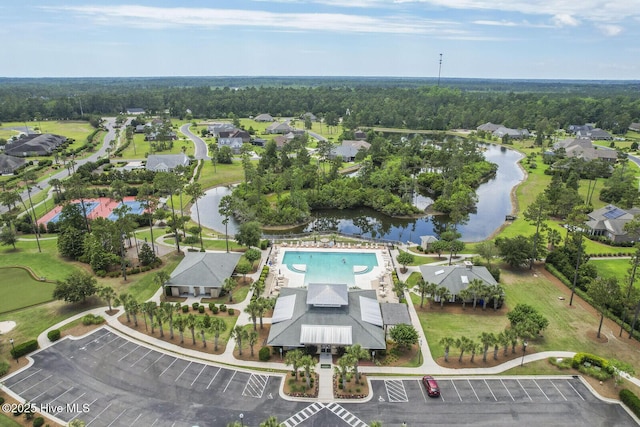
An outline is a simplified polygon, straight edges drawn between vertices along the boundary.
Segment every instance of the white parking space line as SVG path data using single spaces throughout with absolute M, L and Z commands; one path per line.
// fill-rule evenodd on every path
M 111 427 L 118 419 L 119 418 L 125 413 L 127 409 L 126 409 L 122 411 L 112 422 L 107 425 L 107 427 Z
M 41 371 L 41 369 L 37 369 L 36 371 L 18 381 L 10 385 L 6 384 L 4 384 L 8 387 L 12 388 L 14 387 L 18 384 L 34 375 L 35 375 Z
M 530 400 L 531 402 L 532 400 L 532 399 L 528 392 L 526 390 L 522 385 L 523 384 L 521 384 L 519 379 L 516 379 L 516 380 L 527 396 Z
M 478 396 L 469 379 L 467 379 L 467 381 L 478 401 L 480 401 L 479 397 Z
M 151 427 L 153 427 L 158 421 L 158 419 L 155 419 L 153 423 L 152 422 Z
M 72 401 L 67 404 L 69 406 L 73 405 L 73 403 L 74 403 L 84 396 L 87 393 L 82 393 L 82 394 Z M 59 411 L 58 411 L 53 415 L 56 415 L 63 411 L 61 410 Z
M 196 377 L 194 379 L 191 384 L 192 387 L 193 385 L 205 369 L 206 369 L 207 365 L 203 365 L 202 369 L 200 371 Z
M 384 382 L 388 397 L 388 402 L 393 403 L 404 402 L 408 402 L 408 398 L 404 384 L 402 380 L 384 380 Z
M 546 394 L 535 380 L 532 380 L 543 394 L 548 400 L 549 402 L 550 400 L 550 399 Z
M 500 381 L 507 392 L 512 399 L 514 402 L 515 400 L 513 396 L 510 392 L 509 390 L 504 383 L 502 379 L 500 379 Z
M 78 412 L 68 421 L 70 422 L 76 418 L 80 415 L 84 413 L 81 409 L 80 411 L 76 411 Z M 98 399 L 97 398 L 88 404 L 89 409 Z M 104 411 L 105 410 L 101 411 L 104 412 Z
M 569 385 L 574 391 L 583 401 L 585 400 L 583 396 L 574 388 L 570 381 L 567 381 L 567 382 Z
M 461 402 L 463 400 L 460 395 L 455 384 L 454 380 L 451 380 L 453 386 Z
M 64 392 L 59 395 L 52 400 L 51 403 L 55 402 L 57 400 L 64 395 L 74 389 L 74 387 L 71 387 Z
M 213 377 L 209 383 L 206 388 L 208 390 L 211 385 L 221 370 L 221 368 L 218 368 L 218 370 Z
M 225 393 L 228 387 L 235 376 L 237 372 L 238 371 L 234 371 L 233 375 L 232 376 L 225 387 L 223 391 L 223 393 Z
M 567 400 L 567 398 L 565 396 L 558 388 L 552 380 L 549 380 L 549 381 L 556 389 L 564 399 L 566 402 Z
M 423 396 L 425 403 L 427 402 L 427 398 L 425 393 L 424 391 L 424 387 L 421 380 L 415 380 L 418 382 L 419 386 L 419 388 Z M 443 400 L 444 402 L 444 399 Z
M 179 359 L 175 358 L 174 359 L 169 366 L 167 366 L 159 376 L 159 377 L 163 375 L 166 371 L 170 369 L 173 364 Z
M 491 393 L 494 398 L 495 402 L 496 401 L 498 400 L 494 393 L 493 392 L 491 388 L 487 382 L 485 378 L 484 382 L 487 387 Z
M 104 347 L 104 346 L 109 344 L 119 338 L 120 337 L 116 335 L 114 338 L 98 347 L 93 351 L 97 351 Z
M 136 346 L 135 348 L 125 355 L 121 357 L 118 361 L 120 362 L 121 361 L 128 356 L 140 348 L 140 346 Z
M 145 372 L 149 369 L 156 363 L 165 356 L 163 355 L 165 354 L 161 354 L 153 363 L 146 368 L 144 369 L 144 373 Z
M 269 379 L 269 376 L 265 375 L 256 374 L 252 374 L 248 380 L 242 393 L 243 396 L 248 396 L 261 399 Z
M 106 407 L 89 422 L 86 425 L 86 427 L 87 427 L 90 425 L 111 406 L 113 402 L 110 402 Z
M 189 363 L 178 376 L 174 381 L 175 382 L 179 381 L 178 380 L 190 366 L 191 366 L 192 362 L 189 362 Z
M 23 390 L 17 394 L 23 395 L 21 394 L 23 394 L 27 391 L 52 377 L 52 375 L 49 375 L 49 376 L 41 380 L 24 390 Z
M 147 353 L 146 353 L 142 356 L 137 359 L 134 363 L 130 365 L 130 367 L 134 367 L 137 363 L 145 358 L 149 353 L 153 351 L 154 350 L 149 349 Z
M 63 382 L 62 380 L 51 386 L 46 389 L 41 393 L 29 400 L 35 401 L 40 397 L 46 393 L 53 388 L 56 387 Z
M 130 425 L 132 426 L 136 426 L 137 425 L 136 423 L 138 420 L 142 415 L 142 413 L 140 413 Z

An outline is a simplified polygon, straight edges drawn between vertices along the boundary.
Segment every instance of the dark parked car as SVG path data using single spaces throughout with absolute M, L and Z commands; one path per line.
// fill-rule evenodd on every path
M 432 397 L 438 397 L 440 396 L 440 392 L 438 384 L 436 380 L 431 376 L 425 376 L 421 379 L 426 389 L 429 396 Z

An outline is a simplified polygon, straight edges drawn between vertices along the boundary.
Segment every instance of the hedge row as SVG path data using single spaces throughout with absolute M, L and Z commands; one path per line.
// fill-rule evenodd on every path
M 622 389 L 619 393 L 620 400 L 637 416 L 640 416 L 640 399 L 631 391 L 626 389 Z
M 572 367 L 577 369 L 580 366 L 586 363 L 600 367 L 601 369 L 610 374 L 613 374 L 615 370 L 610 364 L 608 360 L 598 356 L 592 354 L 586 353 L 577 353 L 573 358 Z
M 11 355 L 16 359 L 27 354 L 32 352 L 38 349 L 38 344 L 37 340 L 31 340 L 15 346 L 11 351 Z

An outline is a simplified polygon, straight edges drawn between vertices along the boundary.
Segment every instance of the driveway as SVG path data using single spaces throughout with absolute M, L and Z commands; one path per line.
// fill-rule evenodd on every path
M 194 155 L 195 159 L 202 159 L 207 160 L 211 158 L 208 155 L 208 149 L 207 145 L 203 139 L 196 135 L 190 132 L 190 128 L 191 124 L 189 123 L 181 126 L 180 131 L 188 137 L 194 143 L 195 147 L 195 153 Z

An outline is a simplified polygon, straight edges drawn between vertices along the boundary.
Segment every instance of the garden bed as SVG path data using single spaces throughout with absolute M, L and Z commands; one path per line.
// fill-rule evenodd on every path
M 318 382 L 319 382 L 318 376 L 315 372 L 311 374 L 311 388 L 307 390 L 306 383 L 306 378 L 304 377 L 304 373 L 299 373 L 297 381 L 296 380 L 290 371 L 285 378 L 283 390 L 286 395 L 293 397 L 300 397 L 315 398 L 318 396 L 319 386 Z
M 367 378 L 365 374 L 361 374 L 360 384 L 356 384 L 355 375 L 347 374 L 347 378 L 345 382 L 345 387 L 341 388 L 342 381 L 341 380 L 341 375 L 337 374 L 333 376 L 333 393 L 335 398 L 340 399 L 365 399 L 369 394 L 369 388 Z

